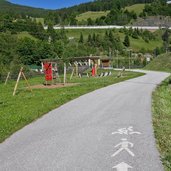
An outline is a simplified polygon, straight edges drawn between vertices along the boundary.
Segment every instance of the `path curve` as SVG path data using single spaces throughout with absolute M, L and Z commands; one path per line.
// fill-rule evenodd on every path
M 143 76 L 106 87 L 95 91 L 80 97 L 50 112 L 40 119 L 24 128 L 13 135 L 8 139 L 4 143 L 0 144 L 0 171 L 85 171 L 108 171 L 112 170 L 121 171 L 163 171 L 163 169 L 155 143 L 155 141 L 153 133 L 151 111 L 151 96 L 155 86 L 170 75 L 166 73 L 145 71 L 147 74 Z

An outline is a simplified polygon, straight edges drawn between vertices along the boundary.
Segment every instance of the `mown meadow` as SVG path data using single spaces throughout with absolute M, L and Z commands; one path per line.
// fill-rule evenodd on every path
M 33 89 L 32 94 L 26 87 L 25 80 L 21 80 L 15 96 L 12 96 L 13 91 L 15 83 L 15 81 L 9 81 L 6 86 L 2 82 L 0 85 L 0 142 L 2 142 L 12 134 L 26 125 L 30 123 L 39 118 L 50 111 L 78 97 L 85 94 L 100 88 L 129 79 L 142 75 L 141 73 L 127 72 L 124 73 L 123 77 L 118 78 L 117 76 L 119 71 L 112 71 L 112 75 L 107 77 L 99 77 L 95 78 L 91 77 L 89 78 L 85 77 L 81 78 L 74 78 L 70 81 L 68 76 L 67 81 L 74 83 L 78 83 L 77 85 L 69 87 L 65 87 L 53 89 Z M 41 77 L 30 78 L 29 81 L 30 84 L 33 85 L 43 84 L 45 78 Z

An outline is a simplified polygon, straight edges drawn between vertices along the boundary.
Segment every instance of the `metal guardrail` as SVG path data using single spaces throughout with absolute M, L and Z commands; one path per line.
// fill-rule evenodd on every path
M 171 31 L 171 27 L 168 28 L 169 27 L 159 26 L 122 26 L 112 25 L 109 25 L 105 26 L 56 26 L 52 27 L 56 30 L 63 29 L 63 28 L 66 29 L 115 29 L 113 28 L 119 29 L 123 28 L 130 29 L 128 28 L 136 29 L 151 30 L 157 30 L 161 29 L 166 28 L 170 29 Z M 44 29 L 47 30 L 48 28 L 48 26 L 44 26 Z

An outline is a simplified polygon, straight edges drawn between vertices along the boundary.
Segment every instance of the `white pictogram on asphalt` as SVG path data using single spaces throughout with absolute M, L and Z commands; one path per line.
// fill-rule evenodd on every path
M 124 162 L 121 163 L 113 167 L 113 169 L 116 169 L 118 171 L 129 171 L 127 170 L 133 168 L 133 167 Z
M 127 151 L 133 158 L 135 156 L 133 152 L 129 149 L 129 145 L 131 148 L 135 145 L 132 143 L 127 141 L 127 139 L 122 139 L 121 138 L 122 142 L 116 145 L 115 148 L 119 147 L 120 146 L 122 147 L 111 156 L 111 157 L 115 157 L 117 155 L 122 151 L 124 150 Z
M 127 128 L 122 128 L 117 130 L 117 132 L 112 132 L 112 135 L 119 134 L 124 135 L 122 134 L 126 135 L 139 134 L 139 135 L 142 133 L 135 131 L 134 130 L 132 126 L 131 126 Z

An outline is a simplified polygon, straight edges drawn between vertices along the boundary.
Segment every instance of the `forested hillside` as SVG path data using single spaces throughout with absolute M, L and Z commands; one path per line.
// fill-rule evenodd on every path
M 76 16 L 82 13 L 89 11 L 105 11 L 109 10 L 111 11 L 107 16 L 103 16 L 99 18 L 98 18 L 96 22 L 92 22 L 90 18 L 85 24 L 91 25 L 96 24 L 96 25 L 109 24 L 119 24 L 123 25 L 129 23 L 131 19 L 136 19 L 137 17 L 134 11 L 122 10 L 127 6 L 129 6 L 138 3 L 148 3 L 153 1 L 151 0 L 126 0 L 128 1 L 122 0 L 97 0 L 93 2 L 85 3 L 68 8 L 65 8 L 57 10 L 47 10 L 34 8 L 13 4 L 4 0 L 0 0 L 0 13 L 4 13 L 8 12 L 10 15 L 15 16 L 22 18 L 24 18 L 27 16 L 36 17 L 34 18 L 40 17 L 45 18 L 45 24 L 49 24 L 50 23 L 56 25 L 54 24 L 68 25 L 68 24 L 72 25 L 83 24 L 78 22 L 76 18 Z M 116 23 L 112 22 L 113 20 L 117 20 Z M 123 22 L 120 21 L 123 20 Z
M 0 0 L 0 13 L 8 13 L 19 16 L 25 17 L 25 15 L 28 15 L 34 17 L 43 17 L 47 15 L 48 10 L 43 9 L 35 8 L 24 6 L 14 4 L 9 2 L 5 0 Z
M 125 7 L 128 6 L 139 3 L 150 3 L 153 1 L 151 0 L 126 0 L 128 1 L 122 0 L 95 0 L 97 1 L 82 4 L 68 8 L 66 8 L 58 10 L 54 13 L 53 12 L 49 13 L 48 18 L 47 16 L 48 20 L 50 17 L 52 22 L 53 20 L 54 24 L 59 24 L 59 23 L 63 24 L 63 25 L 67 24 L 74 25 L 100 25 L 109 25 L 113 24 L 122 25 L 129 23 L 131 20 L 132 19 L 136 19 L 137 17 L 135 12 L 133 11 L 124 10 Z M 102 16 L 99 18 L 94 22 L 93 21 L 91 18 L 89 18 L 85 21 L 81 22 L 78 22 L 77 18 L 76 18 L 79 14 L 90 11 L 109 11 L 107 10 L 112 11 L 106 16 Z
M 146 17 L 147 16 L 154 16 L 158 15 L 167 16 L 171 16 L 171 6 L 166 3 L 168 1 L 164 0 L 153 0 L 155 1 L 151 1 L 153 2 L 149 4 L 146 4 L 144 9 L 140 16 Z
M 55 25 L 125 25 L 135 21 L 138 17 L 142 18 L 150 16 L 158 15 L 171 16 L 171 10 L 170 6 L 166 2 L 166 0 L 126 0 L 128 1 L 122 0 L 97 0 L 92 2 L 80 4 L 69 8 L 65 8 L 57 10 L 49 10 L 34 8 L 13 4 L 9 2 L 4 0 L 0 0 L 0 13 L 7 13 L 14 18 L 20 18 L 24 19 L 27 17 L 32 17 L 36 18 L 40 17 L 44 19 L 46 25 L 50 24 Z M 81 14 L 85 12 L 91 12 L 89 11 L 95 12 L 100 11 L 104 11 L 102 12 L 108 11 L 107 15 L 102 15 L 94 19 L 90 17 L 83 20 L 81 20 L 77 17 Z M 135 4 L 145 4 L 143 11 L 138 14 L 136 10 L 129 8 L 124 8 Z

